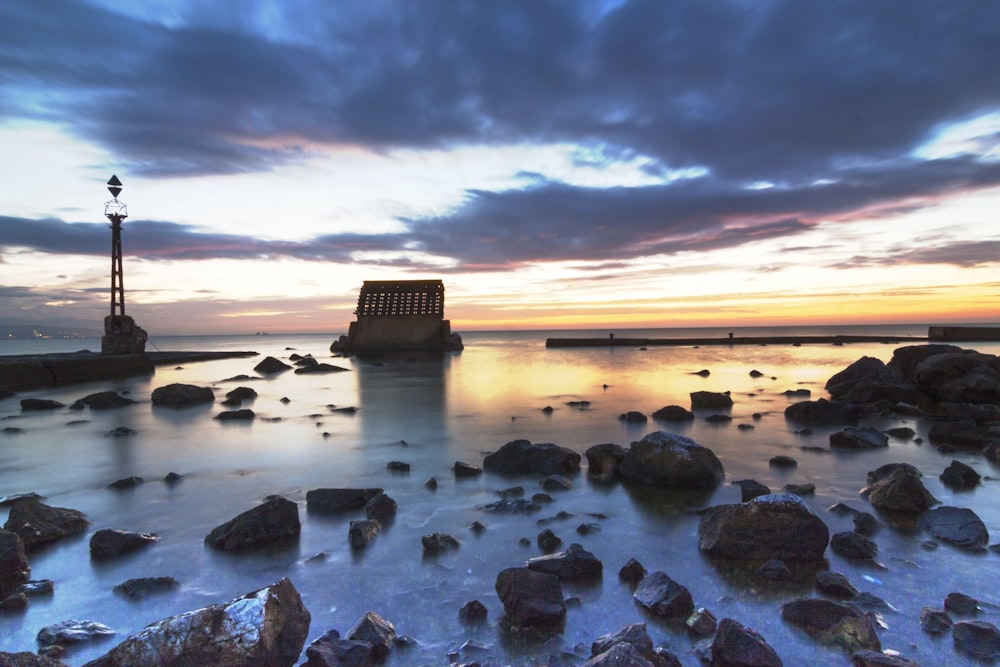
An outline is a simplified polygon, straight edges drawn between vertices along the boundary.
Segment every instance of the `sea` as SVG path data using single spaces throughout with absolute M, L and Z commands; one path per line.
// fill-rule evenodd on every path
M 895 349 L 912 343 L 546 348 L 547 337 L 675 338 L 798 335 L 927 336 L 925 325 L 773 328 L 460 332 L 466 349 L 434 358 L 362 359 L 334 357 L 328 347 L 342 333 L 152 337 L 148 350 L 255 351 L 257 356 L 158 367 L 153 375 L 30 391 L 0 401 L 0 497 L 36 491 L 50 505 L 83 511 L 91 524 L 87 532 L 29 554 L 32 579 L 52 579 L 54 594 L 32 598 L 26 611 L 0 614 L 0 650 L 37 651 L 36 635 L 43 627 L 70 619 L 98 621 L 116 630 L 113 638 L 73 646 L 63 660 L 82 665 L 154 621 L 212 604 L 223 603 L 288 577 L 312 615 L 307 644 L 333 628 L 344 634 L 368 611 L 376 612 L 414 642 L 392 650 L 387 665 L 439 665 L 476 661 L 501 665 L 583 664 L 595 639 L 631 623 L 645 623 L 655 643 L 676 653 L 684 665 L 698 665 L 697 643 L 682 623 L 666 623 L 643 611 L 617 573 L 633 557 L 649 571 L 662 571 L 691 591 L 695 605 L 720 619 L 732 618 L 760 633 L 788 665 L 847 665 L 850 657 L 836 646 L 824 646 L 781 619 L 782 603 L 818 594 L 808 576 L 800 583 L 770 584 L 738 564 L 708 558 L 698 550 L 699 508 L 740 501 L 739 480 L 754 479 L 779 493 L 787 483 L 816 485 L 803 499 L 834 533 L 853 530 L 852 519 L 829 510 L 837 502 L 879 515 L 860 494 L 868 472 L 888 462 L 910 462 L 922 472 L 925 485 L 943 504 L 971 508 L 983 519 L 994 541 L 1000 533 L 1000 473 L 977 452 L 941 452 L 928 441 L 926 420 L 889 414 L 864 422 L 881 430 L 909 425 L 916 437 L 890 440 L 888 448 L 858 452 L 829 451 L 830 427 L 805 432 L 784 417 L 790 390 L 808 390 L 813 400 L 826 396 L 826 380 L 863 356 L 889 361 Z M 959 591 L 980 600 L 980 619 L 1000 625 L 1000 597 L 994 584 L 1000 554 L 963 552 L 889 520 L 875 536 L 879 554 L 873 562 L 851 562 L 828 550 L 825 566 L 888 604 L 876 612 L 882 646 L 926 666 L 979 664 L 956 652 L 949 633 L 933 638 L 919 629 L 922 607 L 942 608 L 946 595 Z M 456 461 L 481 466 L 485 456 L 513 439 L 555 443 L 581 453 L 600 443 L 629 444 L 657 430 L 681 433 L 715 452 L 725 468 L 725 481 L 711 492 L 675 492 L 588 480 L 585 467 L 537 513 L 505 515 L 484 511 L 501 490 L 522 486 L 527 498 L 542 490 L 537 476 L 455 478 Z M 564 631 L 542 644 L 505 632 L 495 585 L 497 573 L 543 554 L 536 537 L 548 527 L 568 546 L 577 542 L 603 562 L 603 579 L 590 585 L 563 584 L 568 610 Z M 276 494 L 297 502 L 303 530 L 297 540 L 250 552 L 228 553 L 207 548 L 203 538 L 214 528 Z M 364 518 L 363 510 L 332 516 L 307 512 L 306 493 L 314 488 L 379 487 L 399 504 L 397 515 L 365 549 L 353 550 L 348 543 L 349 521 Z M 731 422 L 719 424 L 705 419 L 720 410 L 695 410 L 696 420 L 685 423 L 628 423 L 619 417 L 630 410 L 649 415 L 667 405 L 690 407 L 694 391 L 732 392 Z M 131 555 L 103 562 L 90 559 L 89 536 L 103 528 L 155 533 L 159 541 Z M 123 393 L 138 402 L 118 409 L 21 412 L 19 398 L 38 397 L 70 403 L 105 389 Z M 172 382 L 212 387 L 217 403 L 181 409 L 152 406 L 151 391 Z M 257 375 L 253 367 L 268 355 L 287 361 L 293 353 L 340 366 L 345 373 Z M 98 339 L 0 341 L 0 355 L 99 350 Z M 181 582 L 176 589 L 134 600 L 113 591 L 128 579 L 163 575 Z M 257 414 L 252 422 L 217 421 L 227 391 L 252 386 L 258 397 L 244 404 Z M 960 493 L 943 485 L 938 477 L 953 459 L 969 464 L 984 477 L 978 488 Z M 451 533 L 460 547 L 434 556 L 423 552 L 422 535 Z M 459 608 L 476 599 L 488 609 L 488 623 L 472 628 L 459 622 Z M 129 490 L 113 490 L 108 484 L 135 475 L 145 481 Z M 785 470 L 768 465 L 774 455 L 792 456 L 799 465 Z M 974 343 L 962 346 L 1000 355 L 1000 343 Z M 410 464 L 409 473 L 386 469 L 393 460 Z M 135 433 L 120 438 L 110 434 L 123 426 Z M 183 476 L 175 485 L 163 481 L 168 472 Z

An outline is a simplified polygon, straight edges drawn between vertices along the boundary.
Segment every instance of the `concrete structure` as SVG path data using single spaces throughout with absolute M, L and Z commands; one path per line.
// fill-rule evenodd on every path
M 401 280 L 397 281 L 365 281 L 361 289 L 356 312 L 357 321 L 351 323 L 348 334 L 341 337 L 331 345 L 331 351 L 347 354 L 381 353 L 395 351 L 452 351 L 464 349 L 460 336 L 451 332 L 450 322 L 444 319 L 444 286 L 442 280 Z
M 976 326 L 944 325 L 942 326 L 930 326 L 928 332 L 928 339 L 935 342 L 993 342 L 1000 341 L 1000 326 Z

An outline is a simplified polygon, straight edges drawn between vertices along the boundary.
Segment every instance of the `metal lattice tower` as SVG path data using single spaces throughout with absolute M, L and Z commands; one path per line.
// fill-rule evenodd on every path
M 105 214 L 111 223 L 112 237 L 112 253 L 110 314 L 112 318 L 125 316 L 125 307 L 122 260 L 121 224 L 128 215 L 126 205 L 117 198 L 123 188 L 122 183 L 115 174 L 107 183 L 109 192 L 113 195 L 114 199 L 105 203 Z

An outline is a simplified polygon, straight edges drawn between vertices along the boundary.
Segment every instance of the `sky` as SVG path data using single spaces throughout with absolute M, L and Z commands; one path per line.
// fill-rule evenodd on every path
M 347 330 L 363 280 L 442 278 L 446 287 L 446 314 L 455 330 L 1000 322 L 1000 2 L 901 0 L 818 2 L 798 0 L 267 0 L 5 0 L 0 8 L 0 323 L 100 327 L 110 308 L 110 233 L 104 211 L 107 179 L 117 174 L 129 215 L 122 228 L 127 312 L 152 335 Z

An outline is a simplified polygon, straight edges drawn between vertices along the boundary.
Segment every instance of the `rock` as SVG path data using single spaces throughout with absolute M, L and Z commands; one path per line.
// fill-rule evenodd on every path
M 879 430 L 869 427 L 858 428 L 848 427 L 838 432 L 832 433 L 829 437 L 830 448 L 847 449 L 870 449 L 888 446 L 888 437 Z
M 855 607 L 818 598 L 797 599 L 781 606 L 781 618 L 789 623 L 803 628 L 808 635 L 822 644 L 837 644 L 850 652 L 866 649 L 881 651 L 881 645 L 872 619 Z
M 136 404 L 135 400 L 121 395 L 114 391 L 105 391 L 92 394 L 77 400 L 69 408 L 75 410 L 87 407 L 98 411 L 112 409 L 129 405 Z
M 525 566 L 530 570 L 543 572 L 555 575 L 562 581 L 577 582 L 595 582 L 602 578 L 603 564 L 593 554 L 583 549 L 581 545 L 573 543 L 563 552 L 536 557 L 528 560 Z
M 811 483 L 806 483 L 802 484 L 786 484 L 783 488 L 784 492 L 800 496 L 809 495 L 813 495 L 815 492 L 815 485 Z
M 688 589 L 672 579 L 665 573 L 661 571 L 655 571 L 646 576 L 639 584 L 633 594 L 633 598 L 651 613 L 659 617 L 686 619 L 694 609 L 692 597 Z
M 253 548 L 284 539 L 296 538 L 300 533 L 301 527 L 296 503 L 279 497 L 273 498 L 258 506 L 241 514 L 227 522 L 216 527 L 205 537 L 205 543 L 212 548 L 228 551 L 232 551 Z
M 961 548 L 973 550 L 985 550 L 990 541 L 987 529 L 982 520 L 971 509 L 946 506 L 942 506 L 926 511 L 917 518 L 919 527 L 937 539 Z
M 550 443 L 533 444 L 527 440 L 517 440 L 506 443 L 499 450 L 484 457 L 483 468 L 488 471 L 501 474 L 566 474 L 578 471 L 581 458 L 579 454 L 567 448 Z
M 861 650 L 853 653 L 851 657 L 851 663 L 853 667 L 921 667 L 918 663 L 898 655 L 869 650 Z
M 313 364 L 308 364 L 295 369 L 294 372 L 296 375 L 319 374 L 325 374 L 350 371 L 349 369 L 326 363 L 317 363 Z
M 391 461 L 386 464 L 386 468 L 391 471 L 395 472 L 406 473 L 410 473 L 411 467 L 409 463 L 401 461 Z
M 793 468 L 797 466 L 797 461 L 792 457 L 785 455 L 778 455 L 769 459 L 769 465 L 772 467 L 789 469 L 787 468 Z
M 632 444 L 619 468 L 620 474 L 628 480 L 672 488 L 714 488 L 725 478 L 722 464 L 711 450 L 684 436 L 662 431 L 649 433 L 638 442 Z
M 869 560 L 874 559 L 878 552 L 877 546 L 874 542 L 860 534 L 852 532 L 842 532 L 831 536 L 830 545 L 832 551 L 848 559 L 856 559 Z
M 156 389 L 152 392 L 151 399 L 153 405 L 166 407 L 179 408 L 207 403 L 213 403 L 215 399 L 214 393 L 211 388 L 179 383 L 173 383 Z
M 464 625 L 481 625 L 486 623 L 488 615 L 487 609 L 479 600 L 473 600 L 464 604 L 459 611 L 459 621 Z
M 366 641 L 358 641 L 342 639 L 336 630 L 330 630 L 310 644 L 306 649 L 307 660 L 301 667 L 369 667 L 373 666 L 372 645 Z
M 93 641 L 100 638 L 114 635 L 115 631 L 106 625 L 93 621 L 67 620 L 55 624 L 43 627 L 36 636 L 37 643 L 43 648 L 57 645 L 62 646 Z
M 139 485 L 144 483 L 144 478 L 137 476 L 131 476 L 117 480 L 109 484 L 107 488 L 118 490 L 126 490 L 134 488 Z
M 453 468 L 453 473 L 456 478 L 475 477 L 482 473 L 482 469 L 477 466 L 460 461 L 455 461 Z
M 647 631 L 645 623 L 634 623 L 625 626 L 615 632 L 603 635 L 594 640 L 591 646 L 591 653 L 593 657 L 608 651 L 617 644 L 624 644 L 631 645 L 637 653 L 648 660 L 653 660 L 653 641 Z
M 989 443 L 997 438 L 996 432 L 991 428 L 972 419 L 960 419 L 948 421 L 937 421 L 933 423 L 928 431 L 928 440 L 938 448 L 959 448 L 974 451 L 983 451 Z
M 648 420 L 645 414 L 637 411 L 628 411 L 628 412 L 620 414 L 618 418 L 621 421 L 632 424 L 645 424 Z
M 281 361 L 272 356 L 268 356 L 254 367 L 255 371 L 262 374 L 274 374 L 286 371 L 292 368 L 292 366 Z
M 115 438 L 130 437 L 138 432 L 128 427 L 123 426 L 119 426 L 109 431 L 104 435 L 107 437 Z
M 271 586 L 254 591 L 227 603 L 209 606 L 165 619 L 152 624 L 130 637 L 103 656 L 86 664 L 85 667 L 130 667 L 144 665 L 267 665 L 277 667 L 289 667 L 295 663 L 302 650 L 309 628 L 311 617 L 294 586 L 286 577 Z
M 710 409 L 730 408 L 734 404 L 729 392 L 719 393 L 721 392 L 700 391 L 690 392 L 691 405 L 693 409 L 705 408 Z
M 349 640 L 367 642 L 372 645 L 372 657 L 376 660 L 380 660 L 386 657 L 391 650 L 396 634 L 394 625 L 374 612 L 369 611 L 348 631 L 346 636 Z
M 361 509 L 374 497 L 383 493 L 383 489 L 379 488 L 323 488 L 308 491 L 306 497 L 307 511 L 321 513 L 333 513 Z
M 65 407 L 65 404 L 55 400 L 49 399 L 31 398 L 21 399 L 20 404 L 22 411 L 44 411 L 53 410 Z
M 973 488 L 980 483 L 981 476 L 972 468 L 966 464 L 953 459 L 948 467 L 941 473 L 940 478 L 945 485 L 959 489 L 968 489 Z
M 241 386 L 231 390 L 225 394 L 227 399 L 238 401 L 242 401 L 253 400 L 259 395 L 252 387 Z
M 769 495 L 771 491 L 769 487 L 753 479 L 747 479 L 743 480 L 737 480 L 732 483 L 739 485 L 741 489 L 741 502 L 747 502 L 759 496 Z
M 854 423 L 857 418 L 857 409 L 853 404 L 834 403 L 821 398 L 816 401 L 807 401 L 794 404 L 787 407 L 784 412 L 786 419 L 808 426 L 837 426 L 847 423 Z
M 709 637 L 716 633 L 717 625 L 717 620 L 713 614 L 708 610 L 704 608 L 699 608 L 686 619 L 685 624 L 687 626 L 689 634 L 696 637 Z
M 220 421 L 251 421 L 255 419 L 256 415 L 252 409 L 246 408 L 240 408 L 242 409 L 224 411 L 217 414 L 213 419 Z
M 834 597 L 845 599 L 855 598 L 859 593 L 859 590 L 851 584 L 847 577 L 842 573 L 826 571 L 818 571 L 815 577 L 816 589 L 821 592 Z
M 775 651 L 760 634 L 730 618 L 723 618 L 719 626 L 711 645 L 712 667 L 782 667 L 783 663 Z
M 661 421 L 674 422 L 681 422 L 692 421 L 696 418 L 692 412 L 681 406 L 675 405 L 670 405 L 662 408 L 652 413 L 653 418 Z
M 459 548 L 460 544 L 459 540 L 451 535 L 443 533 L 433 533 L 422 537 L 421 542 L 425 551 L 434 554 Z
M 861 535 L 870 536 L 874 534 L 880 530 L 882 526 L 881 522 L 868 512 L 857 512 L 853 518 L 854 530 Z
M 437 489 L 438 485 L 436 478 L 430 477 L 424 484 L 424 488 L 433 491 Z
M 621 568 L 618 575 L 620 580 L 624 581 L 634 587 L 647 575 L 647 572 L 640 562 L 631 557 L 628 562 Z
M 561 587 L 558 577 L 547 573 L 532 571 L 525 567 L 504 569 L 496 576 L 495 589 L 504 607 L 506 620 L 512 627 L 545 631 L 560 631 L 565 621 L 566 611 Z
M 939 402 L 972 403 L 996 404 L 1000 395 L 1000 359 L 994 355 L 984 354 L 970 350 L 963 350 L 956 352 L 947 352 L 931 356 L 918 364 L 913 375 L 917 383 L 930 397 Z
M 546 477 L 540 482 L 541 486 L 547 491 L 564 491 L 572 488 L 572 481 L 568 478 L 562 475 L 553 474 Z
M 753 560 L 814 561 L 822 559 L 829 540 L 829 531 L 825 523 L 814 514 L 799 497 L 788 494 L 774 494 L 759 497 L 747 503 L 722 505 L 710 508 L 702 514 L 699 525 L 699 549 L 713 556 L 741 560 Z
M 41 656 L 34 653 L 26 652 L 11 653 L 0 651 L 0 664 L 4 667 L 68 667 L 65 663 L 50 657 Z
M 834 375 L 827 381 L 825 388 L 834 399 L 842 398 L 860 383 L 879 384 L 898 384 L 903 380 L 899 374 L 886 366 L 881 360 L 866 356 L 859 359 L 843 370 Z
M 991 623 L 983 621 L 959 621 L 952 627 L 952 633 L 955 649 L 959 652 L 972 657 L 978 660 L 991 662 L 1000 657 L 1000 632 L 996 626 Z
M 364 508 L 367 518 L 377 520 L 383 525 L 389 522 L 395 517 L 397 510 L 397 502 L 384 493 L 379 493 L 373 497 L 365 504 Z
M 14 502 L 10 507 L 8 518 L 3 529 L 19 534 L 27 552 L 39 546 L 68 536 L 80 534 L 86 531 L 88 523 L 84 514 L 76 510 L 49 506 L 37 500 L 28 498 Z
M 27 560 L 23 541 L 17 533 L 9 530 L 0 530 L 0 594 L 28 581 L 31 569 Z
M 905 346 L 893 351 L 893 355 L 887 367 L 898 374 L 904 382 L 914 382 L 917 366 L 930 357 L 939 354 L 955 352 L 961 352 L 962 348 L 953 345 L 937 344 Z
M 714 414 L 706 417 L 705 420 L 710 423 L 715 424 L 719 424 L 728 423 L 732 421 L 732 417 L 728 415 L 722 414 Z
M 380 531 L 381 525 L 379 521 L 374 519 L 369 519 L 365 520 L 352 520 L 349 525 L 348 541 L 351 547 L 356 549 L 365 547 L 375 538 Z
M 861 491 L 861 495 L 866 495 L 870 503 L 879 509 L 912 514 L 918 514 L 939 503 L 924 486 L 920 479 L 920 473 L 907 464 L 889 464 L 869 473 L 868 480 L 870 485 Z
M 946 597 L 944 604 L 944 608 L 960 615 L 973 616 L 978 613 L 978 601 L 974 598 L 968 595 L 958 592 L 951 592 Z
M 641 654 L 633 645 L 626 643 L 619 643 L 613 645 L 607 650 L 590 658 L 582 667 L 654 667 L 653 663 Z
M 921 609 L 920 616 L 920 624 L 921 630 L 929 634 L 938 635 L 951 630 L 953 623 L 952 619 L 945 610 L 926 606 Z
M 114 587 L 113 592 L 133 599 L 141 599 L 147 597 L 148 595 L 170 591 L 180 587 L 180 583 L 172 577 L 146 577 L 144 578 L 136 578 L 130 579 Z
M 626 454 L 626 450 L 622 446 L 612 443 L 605 443 L 592 446 L 586 450 L 585 455 L 587 461 L 589 477 L 608 481 L 617 478 L 619 467 Z
M 562 540 L 550 529 L 546 528 L 538 534 L 536 540 L 539 547 L 543 552 L 548 553 L 555 551 L 558 547 L 562 545 Z
M 477 506 L 477 509 L 496 514 L 511 514 L 532 513 L 540 510 L 541 506 L 536 502 L 521 498 L 515 499 L 503 499 L 499 501 L 481 506 Z
M 175 472 L 170 472 L 164 477 L 163 481 L 169 486 L 172 486 L 177 484 L 183 480 L 183 475 Z
M 152 534 L 109 529 L 100 529 L 93 534 L 90 541 L 90 554 L 93 559 L 109 559 L 135 551 L 159 540 L 159 536 Z

